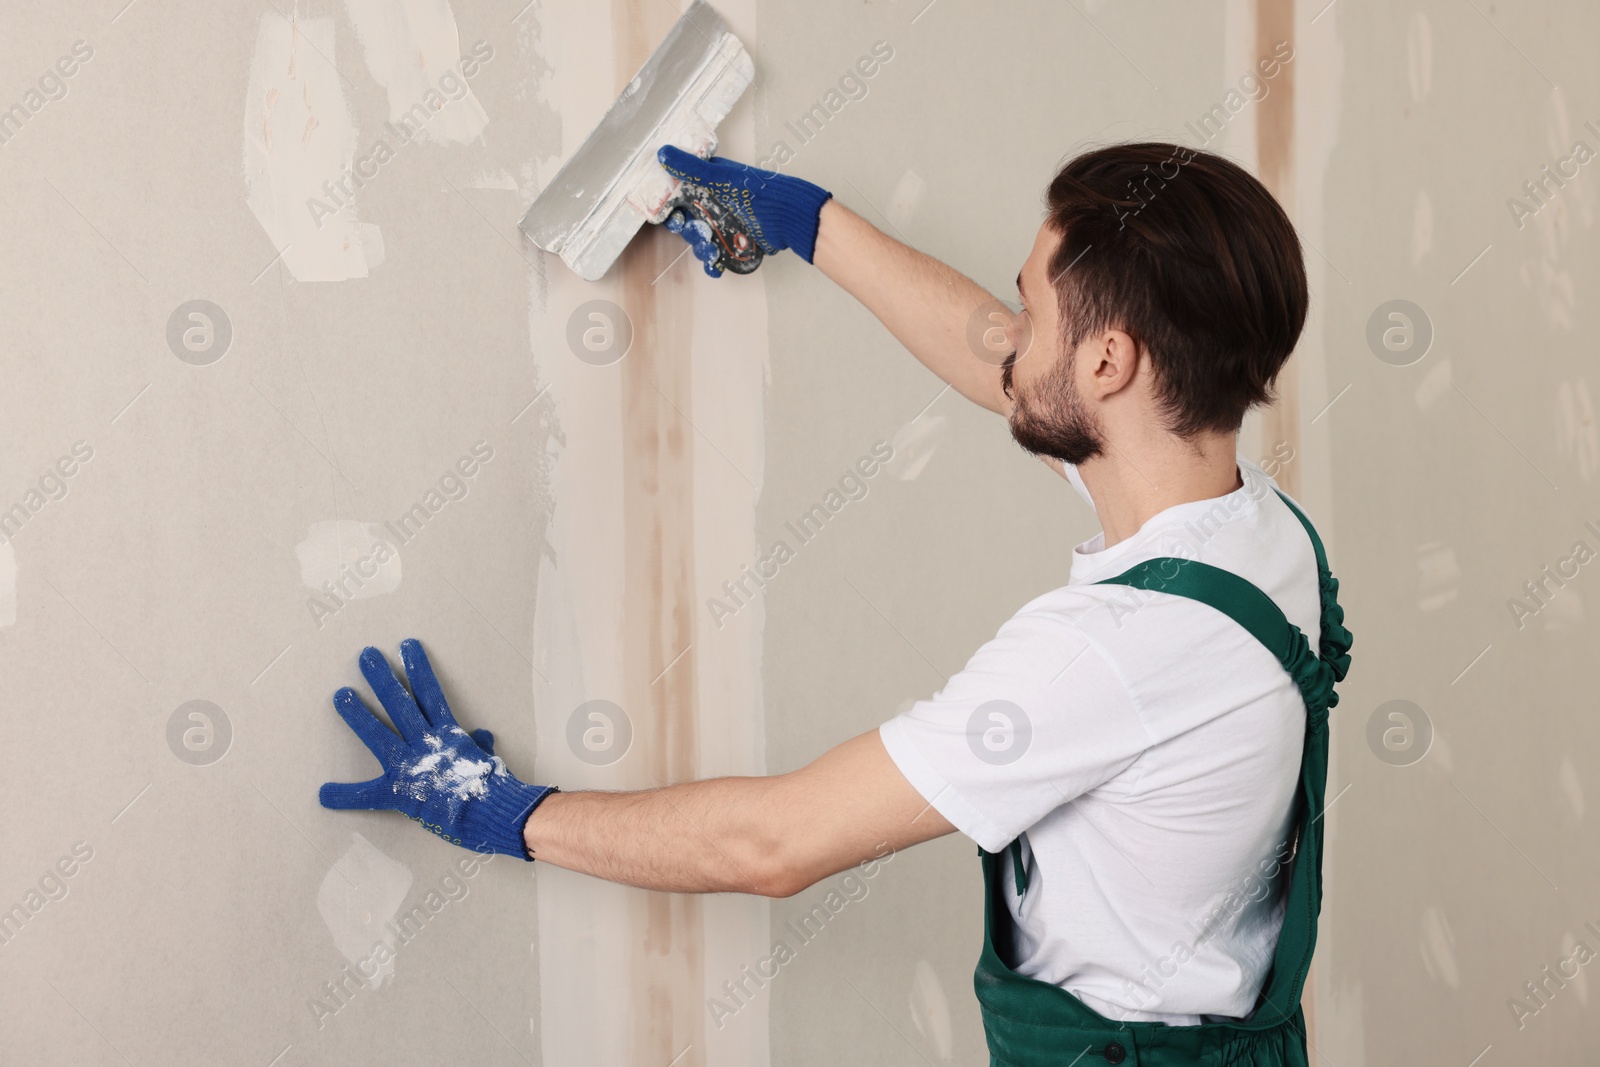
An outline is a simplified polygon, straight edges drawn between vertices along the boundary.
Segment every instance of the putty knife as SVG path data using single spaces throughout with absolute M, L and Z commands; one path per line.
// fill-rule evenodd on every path
M 599 125 L 536 198 L 518 226 L 537 246 L 557 255 L 583 279 L 600 279 L 645 222 L 660 223 L 676 209 L 707 224 L 720 255 L 713 266 L 745 275 L 756 270 L 763 252 L 734 214 L 722 208 L 703 188 L 674 179 L 657 161 L 656 150 L 666 143 L 708 159 L 717 147 L 716 129 L 754 77 L 753 62 L 741 42 L 730 32 L 724 19 L 703 0 L 694 1 L 606 113 Z

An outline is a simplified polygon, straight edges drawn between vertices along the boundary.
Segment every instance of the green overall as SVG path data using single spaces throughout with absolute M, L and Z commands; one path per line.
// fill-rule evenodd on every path
M 1320 656 L 1312 651 L 1306 637 L 1259 588 L 1235 574 L 1197 561 L 1166 557 L 1148 560 L 1098 584 L 1119 584 L 1188 597 L 1213 606 L 1245 628 L 1277 656 L 1301 690 L 1308 711 L 1297 800 L 1296 844 L 1289 863 L 1287 904 L 1271 970 L 1251 1014 L 1245 1020 L 1180 1026 L 1154 1021 L 1120 1022 L 1100 1015 L 1062 987 L 1017 974 L 995 952 L 996 933 L 1010 933 L 1012 918 L 1003 893 L 1001 853 L 980 852 L 985 878 L 985 940 L 974 978 L 993 1067 L 1095 1067 L 1099 1064 L 1156 1067 L 1244 1065 L 1248 1067 L 1307 1067 L 1306 1039 L 1300 997 L 1314 949 L 1321 895 L 1321 830 L 1328 755 L 1328 711 L 1339 701 L 1333 685 L 1348 671 L 1351 640 L 1320 539 L 1304 514 L 1279 492 L 1308 533 L 1316 554 L 1321 602 Z M 1017 892 L 1025 893 L 1026 879 L 1018 841 L 1009 846 Z

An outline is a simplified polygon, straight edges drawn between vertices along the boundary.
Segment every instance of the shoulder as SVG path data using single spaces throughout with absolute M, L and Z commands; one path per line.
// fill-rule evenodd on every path
M 1058 694 L 1069 688 L 1067 673 L 1076 681 L 1120 682 L 1120 674 L 1111 667 L 1102 648 L 1101 633 L 1114 624 L 1114 612 L 1107 610 L 1107 590 L 1090 591 L 1083 586 L 1065 586 L 1046 592 L 1023 605 L 999 626 L 994 636 L 974 651 L 962 671 L 951 677 L 942 695 L 957 697 L 966 686 L 1001 687 L 1017 693 Z

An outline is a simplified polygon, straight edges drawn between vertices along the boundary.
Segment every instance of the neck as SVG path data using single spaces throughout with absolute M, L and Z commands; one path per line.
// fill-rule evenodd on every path
M 1079 466 L 1078 471 L 1090 493 L 1104 532 L 1104 546 L 1109 548 L 1137 532 L 1151 517 L 1178 504 L 1221 497 L 1240 488 L 1243 482 L 1237 467 L 1237 434 L 1207 434 L 1188 444 L 1163 434 L 1164 441 L 1141 440 L 1136 448 L 1106 440 L 1105 452 Z

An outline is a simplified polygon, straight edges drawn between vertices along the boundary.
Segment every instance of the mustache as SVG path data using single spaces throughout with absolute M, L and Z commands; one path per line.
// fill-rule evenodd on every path
M 1014 348 L 1005 359 L 1001 366 L 1002 390 L 1007 399 L 1014 399 L 1012 394 L 1014 375 L 1014 366 L 1020 353 Z

